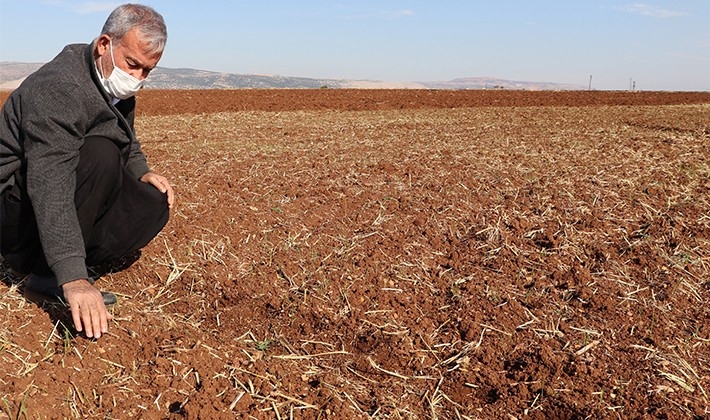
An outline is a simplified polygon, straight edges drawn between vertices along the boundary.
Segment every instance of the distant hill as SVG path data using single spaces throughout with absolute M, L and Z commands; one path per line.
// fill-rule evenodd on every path
M 223 73 L 187 68 L 170 68 L 158 67 L 151 74 L 146 83 L 146 88 L 153 89 L 228 89 L 251 88 L 323 88 L 402 89 L 508 89 L 531 90 L 583 90 L 584 86 L 547 82 L 536 82 L 514 81 L 485 77 L 474 77 L 435 82 L 395 82 L 367 80 L 324 79 L 286 76 Z M 0 62 L 0 90 L 10 90 L 16 88 L 27 76 L 41 67 L 41 63 Z
M 0 89 L 5 90 L 17 88 L 23 79 L 43 65 L 43 63 L 31 63 L 9 62 L 0 62 Z
M 468 78 L 460 78 L 444 82 L 427 82 L 423 84 L 427 87 L 434 89 L 506 89 L 529 90 L 582 90 L 586 87 L 578 85 L 549 82 L 541 82 L 513 81 L 487 77 L 472 77 Z
M 152 71 L 146 83 L 146 88 L 165 89 L 211 89 L 260 88 L 320 88 L 325 86 L 336 88 L 342 87 L 342 81 L 310 78 L 262 75 L 221 73 L 201 70 L 181 68 L 176 69 L 159 67 Z

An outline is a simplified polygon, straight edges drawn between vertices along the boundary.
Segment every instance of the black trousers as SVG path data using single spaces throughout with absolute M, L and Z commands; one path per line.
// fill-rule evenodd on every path
M 100 265 L 115 260 L 144 247 L 157 235 L 167 222 L 169 215 L 166 195 L 153 186 L 133 178 L 123 167 L 119 150 L 111 140 L 101 137 L 88 137 L 80 150 L 80 156 L 76 174 L 76 189 L 74 199 L 78 218 L 86 251 L 86 262 L 88 266 Z M 40 240 L 32 204 L 26 192 L 24 174 L 17 173 L 15 187 L 4 192 L 0 200 L 0 251 L 11 268 L 22 273 L 33 273 L 48 277 L 53 274 L 46 261 Z

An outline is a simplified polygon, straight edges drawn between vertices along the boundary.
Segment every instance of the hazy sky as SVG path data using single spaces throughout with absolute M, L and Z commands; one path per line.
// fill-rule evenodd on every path
M 161 67 L 186 67 L 213 71 L 324 78 L 396 81 L 444 81 L 456 78 L 485 76 L 523 81 L 572 83 L 587 87 L 591 77 L 595 89 L 627 89 L 632 79 L 640 90 L 710 90 L 710 0 L 545 0 L 184 0 L 150 0 L 144 1 L 165 16 L 170 36 Z M 110 11 L 121 2 L 54 0 L 0 0 L 0 61 L 47 62 L 66 44 L 94 40 Z

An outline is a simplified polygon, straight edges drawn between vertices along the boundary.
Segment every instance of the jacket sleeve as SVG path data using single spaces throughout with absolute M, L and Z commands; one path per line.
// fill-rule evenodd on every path
M 134 136 L 128 155 L 126 165 L 126 169 L 134 178 L 138 179 L 146 173 L 150 171 L 146 157 L 142 151 L 140 143 Z M 135 98 L 130 98 L 132 99 L 122 101 L 117 104 L 117 108 L 124 117 L 132 133 L 135 133 L 134 123 L 135 115 Z
M 27 164 L 27 191 L 32 202 L 40 238 L 47 262 L 55 274 L 60 284 L 87 277 L 85 249 L 74 201 L 78 160 L 90 110 L 84 109 L 86 102 L 81 99 L 83 89 L 70 83 L 44 85 L 44 89 L 26 92 L 23 98 L 23 115 L 21 131 L 24 141 Z

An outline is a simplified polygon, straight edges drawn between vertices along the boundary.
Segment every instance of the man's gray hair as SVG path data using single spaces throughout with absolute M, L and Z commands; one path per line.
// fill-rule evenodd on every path
M 163 17 L 151 7 L 138 4 L 125 4 L 116 8 L 108 17 L 102 29 L 102 33 L 118 40 L 122 39 L 126 33 L 133 29 L 137 29 L 140 35 L 141 40 L 147 43 L 148 51 L 145 52 L 156 54 L 163 52 L 167 39 L 167 30 Z

